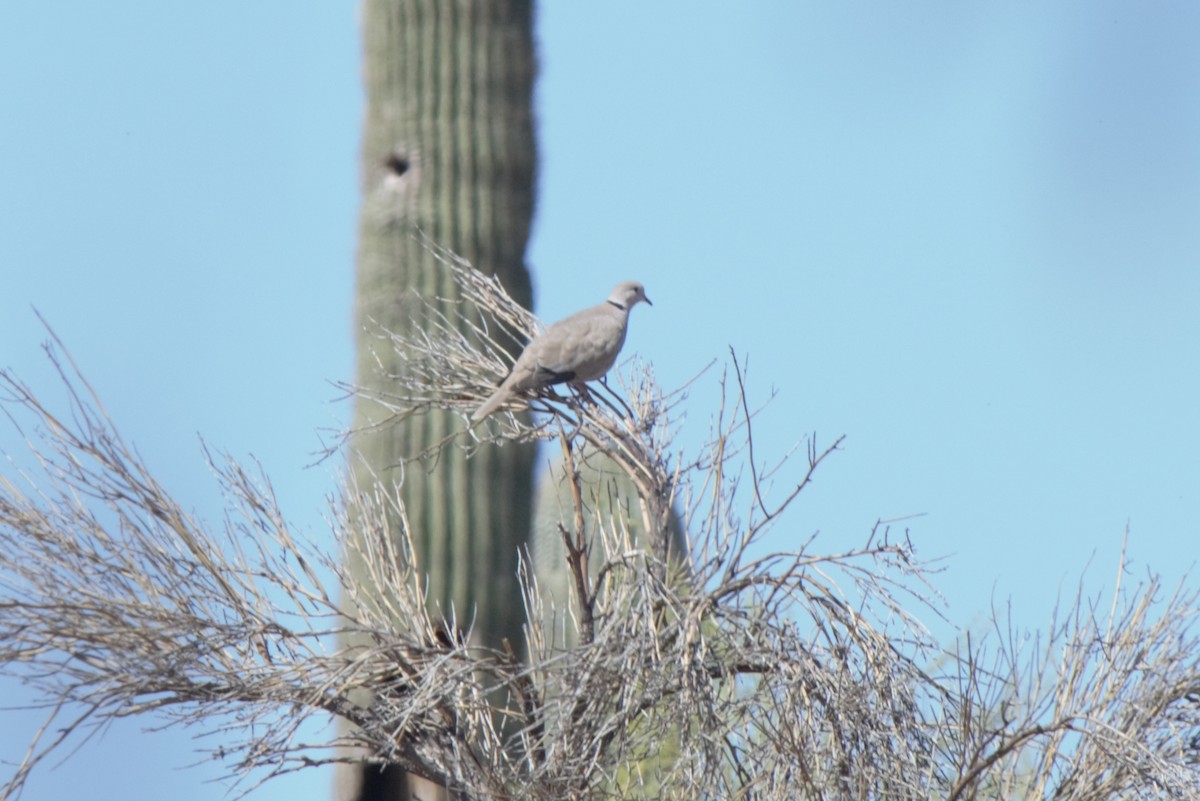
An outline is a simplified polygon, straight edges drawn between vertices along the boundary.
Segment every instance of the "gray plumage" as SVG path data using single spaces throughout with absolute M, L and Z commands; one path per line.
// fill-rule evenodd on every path
M 510 373 L 495 391 L 472 415 L 472 421 L 481 420 L 511 399 L 559 383 L 569 383 L 577 386 L 605 375 L 615 362 L 625 341 L 629 311 L 639 300 L 651 305 L 640 282 L 624 281 L 616 285 L 605 302 L 581 311 L 553 324 L 529 343 L 516 361 Z

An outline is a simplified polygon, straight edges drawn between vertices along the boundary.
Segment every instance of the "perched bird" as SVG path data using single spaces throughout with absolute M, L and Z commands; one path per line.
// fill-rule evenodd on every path
M 513 397 L 560 383 L 568 383 L 577 386 L 601 377 L 612 367 L 625 341 L 629 311 L 639 300 L 653 305 L 646 295 L 642 284 L 634 281 L 624 281 L 616 285 L 605 302 L 576 313 L 552 325 L 528 344 L 515 363 L 511 371 L 498 388 L 472 415 L 472 421 L 481 420 Z

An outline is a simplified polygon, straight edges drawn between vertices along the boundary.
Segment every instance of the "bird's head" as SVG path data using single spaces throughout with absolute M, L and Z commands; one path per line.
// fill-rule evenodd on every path
M 623 281 L 615 286 L 608 299 L 609 302 L 627 311 L 640 301 L 653 305 L 645 293 L 644 286 L 638 281 Z

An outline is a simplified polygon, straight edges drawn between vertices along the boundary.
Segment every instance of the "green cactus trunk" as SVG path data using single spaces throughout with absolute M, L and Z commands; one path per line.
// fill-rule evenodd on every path
M 418 232 L 469 260 L 477 269 L 498 275 L 508 292 L 522 304 L 531 305 L 531 281 L 523 260 L 534 206 L 536 160 L 531 101 L 535 71 L 531 3 L 526 0 L 364 0 L 362 15 L 365 56 L 366 113 L 362 157 L 362 198 L 355 321 L 358 349 L 357 382 L 366 389 L 386 392 L 392 376 L 404 370 L 403 362 L 377 334 L 380 326 L 398 332 L 419 323 L 414 295 L 452 300 L 458 295 L 453 281 L 414 234 Z M 532 445 L 484 449 L 468 460 L 460 449 L 445 448 L 436 461 L 399 468 L 403 462 L 465 427 L 462 419 L 438 411 L 394 426 L 372 427 L 388 416 L 379 405 L 363 398 L 356 406 L 350 465 L 355 486 L 363 490 L 400 481 L 420 570 L 428 576 L 429 600 L 448 618 L 452 608 L 461 629 L 473 624 L 475 641 L 494 646 L 507 639 L 520 651 L 524 616 L 516 575 L 518 549 L 529 539 L 534 449 Z M 356 794 L 339 787 L 339 797 L 369 800 L 406 797 L 396 784 L 368 768 Z M 441 307 L 453 320 L 450 302 Z
M 405 369 L 397 355 L 374 335 L 379 325 L 396 332 L 416 323 L 414 291 L 425 298 L 456 298 L 453 280 L 414 235 L 414 225 L 436 243 L 447 246 L 482 270 L 499 275 L 507 290 L 524 304 L 531 301 L 530 279 L 523 260 L 533 207 L 535 151 L 530 107 L 534 66 L 529 2 L 369 0 L 364 5 L 367 105 L 363 152 L 363 191 L 357 285 L 358 381 L 367 388 L 386 391 L 391 376 Z M 515 576 L 517 549 L 528 538 L 533 450 L 529 447 L 486 448 L 471 459 L 450 447 L 432 464 L 405 468 L 402 489 L 422 569 L 430 575 L 430 600 L 455 610 L 464 625 L 473 611 L 479 635 L 487 642 L 506 637 L 519 644 L 523 616 Z M 363 399 L 356 408 L 353 469 L 358 487 L 400 479 L 399 464 L 465 427 L 461 419 L 447 413 L 431 413 L 390 428 L 369 429 L 387 415 L 378 405 Z
M 673 569 L 667 579 L 677 586 L 686 586 L 692 579 L 683 522 L 673 509 L 662 532 L 646 532 L 639 510 L 640 502 L 636 485 L 613 459 L 584 446 L 575 453 L 572 463 L 578 472 L 590 558 L 588 562 L 592 592 L 597 592 L 596 580 L 607 557 L 599 526 L 621 520 L 633 544 L 653 551 L 655 537 L 666 537 L 666 553 Z M 542 471 L 537 487 L 531 546 L 532 563 L 543 603 L 542 623 L 547 646 L 551 651 L 572 649 L 580 645 L 581 633 L 574 623 L 580 616 L 567 613 L 567 609 L 578 609 L 578 597 L 561 531 L 574 529 L 575 501 L 567 465 L 558 460 Z M 666 796 L 658 778 L 670 771 L 678 757 L 681 738 L 678 730 L 672 727 L 656 740 L 655 750 L 612 776 L 607 786 L 613 797 L 629 799 L 652 799 Z

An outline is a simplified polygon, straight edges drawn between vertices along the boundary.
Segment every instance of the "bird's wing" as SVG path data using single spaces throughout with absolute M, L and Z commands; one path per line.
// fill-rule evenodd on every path
M 612 366 L 624 343 L 626 331 L 626 315 L 612 306 L 602 304 L 571 316 L 553 325 L 537 340 L 536 365 L 543 378 L 557 377 L 557 381 L 588 381 L 600 377 Z
M 509 375 L 500 386 L 474 413 L 473 420 L 482 419 L 518 394 L 569 381 L 591 381 L 604 375 L 613 365 L 625 341 L 628 310 L 607 302 L 576 313 L 552 325 L 528 344 L 515 363 Z

